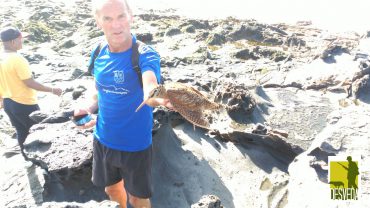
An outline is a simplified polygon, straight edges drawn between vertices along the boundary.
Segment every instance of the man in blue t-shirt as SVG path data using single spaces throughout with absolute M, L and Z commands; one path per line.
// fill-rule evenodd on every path
M 172 106 L 167 99 L 150 99 L 147 106 L 138 112 L 134 111 L 147 96 L 151 90 L 155 88 L 160 80 L 160 58 L 157 52 L 150 47 L 145 45 L 139 48 L 140 55 L 138 64 L 141 70 L 142 77 L 138 77 L 131 63 L 132 45 L 136 42 L 136 38 L 131 33 L 130 27 L 133 20 L 132 12 L 126 0 L 100 0 L 93 2 L 93 9 L 97 25 L 104 33 L 106 42 L 101 45 L 101 49 L 95 60 L 93 71 L 97 93 L 93 103 L 86 109 L 75 110 L 74 115 L 89 114 L 99 109 L 97 119 L 86 123 L 83 128 L 96 127 L 94 134 L 93 161 L 93 173 L 92 180 L 95 185 L 103 186 L 110 199 L 119 203 L 121 207 L 126 207 L 127 200 L 126 195 L 127 190 L 130 204 L 134 207 L 151 207 L 149 198 L 152 194 L 151 176 L 152 158 L 152 123 L 153 115 L 151 106 L 162 105 L 171 108 Z M 141 78 L 143 86 L 139 83 Z

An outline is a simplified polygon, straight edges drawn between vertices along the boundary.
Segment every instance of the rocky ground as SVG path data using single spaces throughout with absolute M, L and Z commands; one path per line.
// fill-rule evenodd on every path
M 240 20 L 232 18 L 217 20 L 187 19 L 174 15 L 169 11 L 149 11 L 139 10 L 135 15 L 134 32 L 139 39 L 153 46 L 161 55 L 162 74 L 164 82 L 176 81 L 189 84 L 229 107 L 228 111 L 208 115 L 214 129 L 208 130 L 193 127 L 178 114 L 160 108 L 155 110 L 154 145 L 154 195 L 152 201 L 154 207 L 310 207 L 369 207 L 370 190 L 369 182 L 370 153 L 369 149 L 370 107 L 369 79 L 370 73 L 370 33 L 360 34 L 352 32 L 336 34 L 313 28 L 307 23 L 267 25 L 251 20 Z M 96 27 L 90 12 L 90 1 L 3 0 L 0 15 L 1 24 L 9 21 L 17 24 L 21 29 L 31 34 L 22 53 L 30 61 L 35 77 L 38 81 L 63 88 L 66 92 L 59 98 L 49 94 L 39 93 L 41 111 L 32 116 L 41 123 L 34 126 L 26 142 L 26 154 L 28 161 L 10 147 L 15 145 L 14 132 L 5 113 L 0 111 L 1 135 L 0 139 L 1 164 L 5 164 L 0 172 L 1 207 L 114 207 L 115 203 L 108 201 L 103 189 L 91 185 L 92 130 L 78 130 L 62 113 L 84 103 L 89 98 L 93 84 L 92 77 L 85 74 L 90 50 L 103 36 Z M 328 177 L 328 159 L 330 155 L 346 156 L 353 155 L 359 156 L 362 194 L 357 204 L 349 202 L 336 204 L 330 200 Z

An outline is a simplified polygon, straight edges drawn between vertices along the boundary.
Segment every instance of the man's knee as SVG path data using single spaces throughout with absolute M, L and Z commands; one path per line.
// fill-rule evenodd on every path
M 149 199 L 134 197 L 136 196 L 129 195 L 129 202 L 133 207 L 138 208 L 149 208 L 151 207 L 150 202 L 150 200 Z
M 112 196 L 122 195 L 124 191 L 123 186 L 123 182 L 121 181 L 111 186 L 105 187 L 105 191 L 107 195 Z
M 120 192 L 116 189 L 111 188 L 107 187 L 106 187 L 105 189 L 105 193 L 110 196 L 113 196 L 118 194 Z

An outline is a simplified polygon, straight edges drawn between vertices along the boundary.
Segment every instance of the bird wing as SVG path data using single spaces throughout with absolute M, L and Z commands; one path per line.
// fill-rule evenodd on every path
M 186 120 L 195 125 L 202 128 L 209 129 L 210 125 L 208 121 L 204 116 L 202 112 L 197 110 L 191 110 L 185 106 L 184 106 L 179 103 L 175 102 L 171 102 L 171 103 L 176 111 L 180 113 Z
M 198 109 L 202 107 L 204 102 L 206 98 L 203 95 L 201 96 L 197 93 L 188 88 L 171 88 L 166 90 L 167 92 L 168 97 L 171 103 L 176 102 L 182 105 L 183 106 L 185 106 L 189 109 Z
M 206 98 L 206 96 L 199 91 L 193 87 L 182 83 L 176 82 L 171 82 L 166 85 L 166 89 L 172 90 L 176 89 L 177 90 L 188 91 L 189 93 L 196 94 L 198 96 Z
M 187 108 L 194 109 L 199 108 L 199 105 L 197 105 L 197 99 L 191 94 L 185 90 L 183 89 L 171 89 L 166 91 L 169 99 L 171 103 L 176 103 L 182 106 L 186 106 Z

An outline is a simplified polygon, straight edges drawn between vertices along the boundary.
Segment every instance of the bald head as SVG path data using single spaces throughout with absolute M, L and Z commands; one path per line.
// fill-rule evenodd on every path
M 133 18 L 132 13 L 127 3 L 127 0 L 93 0 L 93 10 L 96 22 L 98 28 L 102 30 L 109 45 L 110 52 L 120 52 L 127 49 L 131 47 L 132 39 L 131 29 L 131 25 L 133 22 Z
M 92 0 L 92 12 L 95 17 L 97 17 L 98 16 L 100 11 L 103 7 L 103 6 L 107 4 L 118 3 L 124 6 L 127 10 L 127 12 L 131 14 L 132 12 L 130 7 L 126 0 Z

